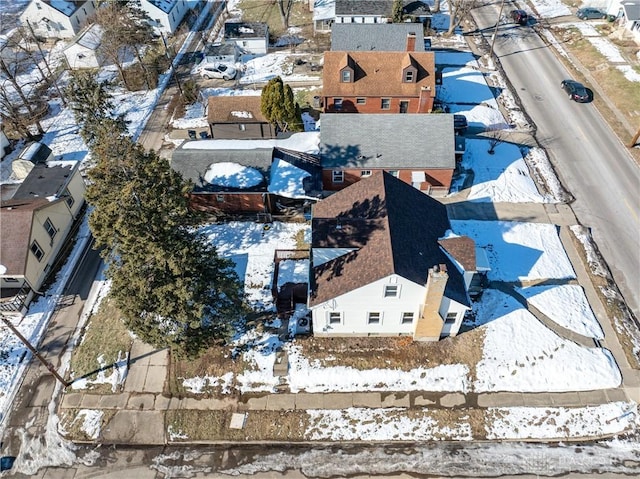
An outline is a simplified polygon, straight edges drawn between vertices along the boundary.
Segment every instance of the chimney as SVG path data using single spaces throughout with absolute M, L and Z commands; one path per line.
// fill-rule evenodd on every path
M 433 109 L 433 93 L 430 86 L 422 86 L 420 90 L 418 109 L 417 113 L 431 113 Z
M 416 34 L 413 32 L 411 32 L 407 34 L 406 51 L 411 52 L 415 51 L 416 38 Z
M 427 279 L 424 303 L 417 321 L 416 322 L 413 337 L 414 341 L 439 341 L 444 323 L 444 319 L 440 316 L 439 311 L 448 278 L 447 270 L 445 265 L 441 264 L 434 267 L 429 270 Z

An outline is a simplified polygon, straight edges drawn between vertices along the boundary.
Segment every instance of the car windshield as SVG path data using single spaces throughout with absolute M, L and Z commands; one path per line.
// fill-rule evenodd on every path
M 218 66 L 218 70 L 222 72 L 226 71 L 227 70 L 227 66 L 221 64 L 221 65 Z

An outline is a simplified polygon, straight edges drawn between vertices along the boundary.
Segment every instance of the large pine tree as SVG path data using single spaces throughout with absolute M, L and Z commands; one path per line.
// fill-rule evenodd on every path
M 86 81 L 83 87 L 96 89 L 76 94 L 77 98 L 102 98 L 90 106 L 73 102 L 79 123 L 85 121 L 83 129 L 92 127 L 90 148 L 95 165 L 88 173 L 90 181 L 87 191 L 87 200 L 93 207 L 90 218 L 90 227 L 108 267 L 107 274 L 112 281 L 111 295 L 124 316 L 127 327 L 144 340 L 158 347 L 169 346 L 178 353 L 193 356 L 213 343 L 228 338 L 232 322 L 243 311 L 240 285 L 231 262 L 218 256 L 217 251 L 194 229 L 199 219 L 189 207 L 187 194 L 192 186 L 169 166 L 168 161 L 151 152 L 147 152 L 124 133 L 121 120 L 108 117 L 109 98 L 98 92 L 103 87 L 95 82 Z M 102 107 L 103 116 L 95 114 Z
M 269 122 L 273 124 L 281 131 L 304 131 L 304 127 L 301 116 L 299 105 L 295 102 L 293 93 L 289 85 L 285 85 L 279 76 L 270 80 L 261 92 L 261 112 Z

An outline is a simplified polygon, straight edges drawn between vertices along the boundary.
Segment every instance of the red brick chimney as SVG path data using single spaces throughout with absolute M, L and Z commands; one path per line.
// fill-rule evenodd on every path
M 418 110 L 417 113 L 430 113 L 433 108 L 433 93 L 431 90 L 430 86 L 422 86 L 420 90 Z
M 415 51 L 416 38 L 416 34 L 412 32 L 407 35 L 406 51 L 411 52 Z

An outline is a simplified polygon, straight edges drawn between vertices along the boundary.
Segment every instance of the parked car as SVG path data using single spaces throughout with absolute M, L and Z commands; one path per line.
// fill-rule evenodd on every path
M 523 10 L 517 9 L 518 10 L 513 10 L 510 12 L 510 16 L 513 22 L 514 22 L 520 25 L 525 25 L 527 24 L 529 20 L 529 16 L 527 12 Z
M 468 126 L 467 118 L 463 115 L 459 114 L 454 114 L 454 131 L 457 133 L 464 133 L 466 130 Z
M 589 94 L 586 88 L 580 83 L 576 81 L 570 79 L 561 81 L 561 86 L 564 91 L 568 94 L 569 98 L 577 102 L 585 102 L 589 100 Z
M 221 78 L 225 80 L 230 80 L 235 78 L 237 74 L 236 69 L 232 66 L 222 63 L 200 63 L 193 71 L 193 73 L 198 74 L 205 78 L 210 79 L 217 78 Z
M 606 12 L 596 8 L 590 7 L 584 7 L 586 8 L 581 8 L 577 10 L 576 15 L 579 18 L 583 20 L 594 19 L 605 19 L 608 17 Z

